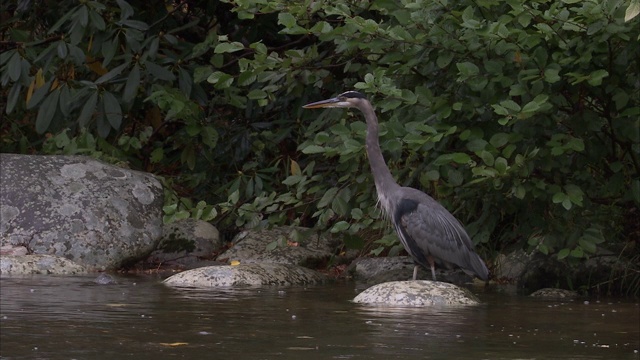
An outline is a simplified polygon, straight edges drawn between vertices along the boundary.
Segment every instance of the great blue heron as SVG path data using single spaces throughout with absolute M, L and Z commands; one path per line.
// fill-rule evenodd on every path
M 372 105 L 363 94 L 355 91 L 347 91 L 333 98 L 304 105 L 303 108 L 356 108 L 363 112 L 367 125 L 366 148 L 377 192 L 379 204 L 393 224 L 404 247 L 415 262 L 413 281 L 417 278 L 418 266 L 431 269 L 433 280 L 436 281 L 435 268 L 435 261 L 455 264 L 471 275 L 475 275 L 486 282 L 488 278 L 488 270 L 482 259 L 474 252 L 471 240 L 459 221 L 448 211 L 431 197 L 423 192 L 413 188 L 398 186 L 385 162 L 380 148 L 378 136 L 378 120 Z

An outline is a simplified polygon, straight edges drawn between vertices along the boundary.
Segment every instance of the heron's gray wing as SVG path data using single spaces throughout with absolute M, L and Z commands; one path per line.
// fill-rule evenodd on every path
M 402 199 L 398 204 L 394 218 L 396 228 L 406 248 L 406 243 L 410 244 L 407 250 L 418 262 L 425 266 L 426 262 L 426 255 L 430 255 L 437 259 L 458 265 L 464 269 L 474 271 L 480 278 L 486 278 L 488 272 L 483 262 L 473 250 L 471 240 L 462 226 L 455 217 L 433 199 L 420 192 L 420 198 L 414 193 L 409 197 Z M 415 255 L 416 253 L 423 254 L 424 264 L 420 256 Z

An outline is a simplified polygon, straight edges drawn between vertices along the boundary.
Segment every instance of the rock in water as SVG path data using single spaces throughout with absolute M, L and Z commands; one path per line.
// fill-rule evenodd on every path
M 367 289 L 355 297 L 353 301 L 356 303 L 381 305 L 396 306 L 415 306 L 452 305 L 474 305 L 479 303 L 478 299 L 468 290 L 452 284 L 434 281 L 422 280 L 414 281 L 397 281 L 378 284 Z
M 94 283 L 101 285 L 106 285 L 117 284 L 117 282 L 114 277 L 110 275 L 105 273 L 101 273 L 101 274 L 97 276 L 94 280 Z
M 320 283 L 325 280 L 325 276 L 313 270 L 296 265 L 286 264 L 275 264 L 266 263 L 262 264 L 242 264 L 235 266 L 227 265 L 206 267 L 185 271 L 174 275 L 166 279 L 164 283 L 168 285 L 190 287 L 208 287 L 241 286 L 284 285 L 300 285 Z

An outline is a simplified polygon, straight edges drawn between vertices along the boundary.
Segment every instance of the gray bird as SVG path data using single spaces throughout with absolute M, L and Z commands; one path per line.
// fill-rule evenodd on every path
M 355 91 L 347 91 L 333 98 L 304 105 L 303 108 L 356 108 L 363 112 L 367 125 L 366 148 L 378 196 L 379 204 L 394 226 L 401 242 L 415 263 L 413 279 L 417 278 L 418 265 L 431 270 L 433 280 L 436 281 L 435 268 L 435 261 L 458 265 L 465 272 L 486 281 L 488 277 L 488 270 L 484 262 L 473 249 L 473 245 L 463 226 L 450 212 L 428 195 L 416 189 L 398 185 L 392 176 L 381 152 L 378 136 L 378 120 L 372 105 L 363 94 Z

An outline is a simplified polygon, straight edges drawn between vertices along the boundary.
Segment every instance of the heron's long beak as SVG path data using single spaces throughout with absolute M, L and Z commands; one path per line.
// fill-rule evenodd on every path
M 323 108 L 340 107 L 339 105 L 341 101 L 340 99 L 336 97 L 337 98 L 333 98 L 320 101 L 307 104 L 302 107 L 305 108 L 310 109 L 315 108 Z

